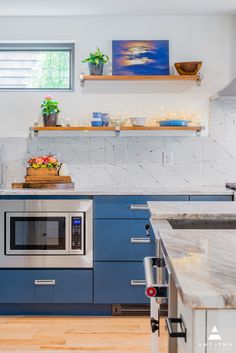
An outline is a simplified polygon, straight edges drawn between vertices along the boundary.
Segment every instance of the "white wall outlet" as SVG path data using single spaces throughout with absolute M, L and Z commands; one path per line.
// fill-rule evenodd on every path
M 173 152 L 163 152 L 163 165 L 167 167 L 172 167 L 173 165 Z

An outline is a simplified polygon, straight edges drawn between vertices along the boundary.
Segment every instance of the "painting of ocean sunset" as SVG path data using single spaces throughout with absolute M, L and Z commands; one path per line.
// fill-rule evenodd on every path
M 112 75 L 169 75 L 169 40 L 113 40 L 112 43 Z

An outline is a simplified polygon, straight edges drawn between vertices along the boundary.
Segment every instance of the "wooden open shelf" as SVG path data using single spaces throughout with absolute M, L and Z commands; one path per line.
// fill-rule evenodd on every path
M 84 127 L 76 127 L 72 126 L 66 127 L 59 126 L 53 127 L 38 126 L 29 128 L 33 131 L 114 131 L 118 130 L 123 131 L 142 131 L 146 130 L 150 131 L 166 131 L 170 130 L 195 131 L 200 131 L 204 128 L 200 126 L 190 126 L 186 127 L 178 126 L 154 126 L 134 127 L 130 126 L 120 127 L 119 128 L 111 126 L 107 127 L 90 127 L 92 126 Z
M 125 136 L 123 137 L 132 136 L 140 137 L 145 136 L 198 136 L 205 127 L 199 126 L 190 126 L 186 127 L 176 126 L 155 126 L 133 127 L 129 126 L 119 127 L 115 127 L 111 126 L 107 127 L 77 127 L 73 126 L 65 127 L 52 127 L 37 126 L 29 128 L 34 134 L 36 136 L 72 136 L 70 135 L 84 137 L 111 136 L 109 137 L 118 136 Z
M 194 75 L 152 75 L 138 76 L 134 76 L 102 75 L 87 75 L 81 74 L 80 78 L 81 86 L 84 86 L 86 80 L 87 81 L 194 81 L 198 83 L 196 84 L 200 84 L 201 80 L 201 78 L 200 74 Z

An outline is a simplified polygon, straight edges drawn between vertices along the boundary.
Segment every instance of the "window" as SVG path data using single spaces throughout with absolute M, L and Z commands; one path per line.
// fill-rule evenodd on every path
M 74 70 L 74 44 L 72 43 L 35 44 L 31 43 L 24 43 L 10 44 L 0 43 L 0 90 L 64 90 L 73 90 Z

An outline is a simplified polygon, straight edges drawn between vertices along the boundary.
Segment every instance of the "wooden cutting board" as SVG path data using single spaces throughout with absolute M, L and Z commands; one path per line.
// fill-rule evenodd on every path
M 28 182 L 24 182 L 26 183 L 12 183 L 12 188 L 14 189 L 18 188 L 22 189 L 26 188 L 45 189 L 69 189 L 74 188 L 74 183 L 72 182 L 68 183 L 55 183 L 57 182 L 52 183 L 48 183 L 32 182 L 34 183 Z
M 71 183 L 72 181 L 70 176 L 47 176 L 49 177 L 41 176 L 25 176 L 25 182 L 29 182 L 33 183 L 37 182 L 38 183 Z

